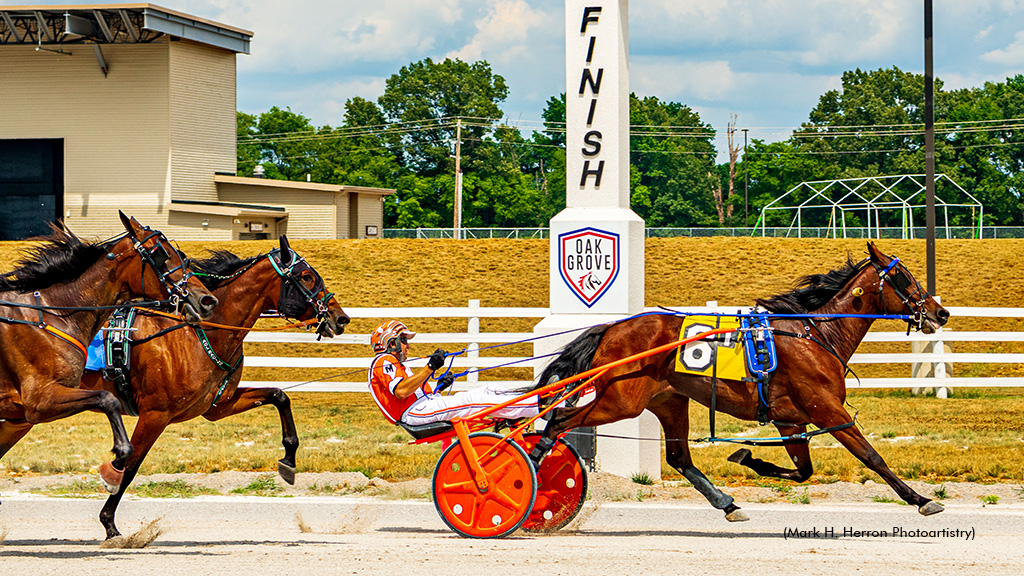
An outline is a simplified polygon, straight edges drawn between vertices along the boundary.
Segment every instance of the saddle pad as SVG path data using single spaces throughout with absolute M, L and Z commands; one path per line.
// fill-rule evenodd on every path
M 93 339 L 87 348 L 87 357 L 85 369 L 94 371 L 106 369 L 107 367 L 105 350 L 104 349 L 104 331 L 100 331 Z
M 714 375 L 721 379 L 740 380 L 747 376 L 744 354 L 743 340 L 737 331 L 691 342 L 682 347 L 676 359 L 675 368 L 677 372 L 710 377 Z M 680 332 L 680 339 L 689 338 L 711 330 L 725 328 L 740 329 L 740 321 L 738 317 L 718 316 L 702 316 L 697 315 L 684 317 Z

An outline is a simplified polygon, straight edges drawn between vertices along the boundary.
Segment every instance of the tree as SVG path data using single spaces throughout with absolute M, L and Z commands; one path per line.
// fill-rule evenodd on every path
M 454 142 L 457 118 L 465 119 L 463 155 L 467 160 L 466 168 L 472 171 L 475 150 L 489 129 L 492 120 L 501 119 L 502 113 L 498 105 L 507 98 L 508 88 L 503 77 L 492 72 L 489 64 L 485 60 L 470 64 L 457 59 L 446 59 L 438 64 L 428 58 L 404 67 L 386 81 L 385 90 L 378 103 L 389 121 L 403 133 L 402 148 L 394 150 L 404 166 L 423 176 L 432 176 L 453 171 Z
M 713 140 L 715 133 L 711 127 L 701 121 L 699 115 L 690 108 L 680 103 L 660 101 L 657 97 L 638 98 L 631 94 L 630 103 L 631 122 L 630 153 L 631 162 L 636 168 L 636 174 L 631 170 L 631 203 L 633 210 L 645 220 L 648 226 L 683 227 L 717 225 L 717 219 L 713 193 L 716 183 Z

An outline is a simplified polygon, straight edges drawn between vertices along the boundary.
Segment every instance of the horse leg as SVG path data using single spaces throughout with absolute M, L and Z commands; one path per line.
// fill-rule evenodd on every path
M 235 390 L 234 394 L 228 399 L 219 403 L 203 414 L 203 418 L 214 421 L 270 403 L 278 409 L 282 428 L 282 443 L 285 450 L 285 455 L 278 463 L 278 472 L 282 479 L 290 485 L 294 485 L 296 472 L 296 455 L 299 444 L 289 398 L 282 390 L 275 388 L 241 388 Z
M 16 421 L 4 420 L 0 422 L 0 457 L 2 457 L 22 438 L 32 429 L 33 424 L 23 421 Z
M 27 422 L 21 421 L 13 422 L 9 420 L 0 420 L 0 459 L 22 438 L 30 431 L 33 425 Z
M 891 471 L 882 458 L 866 439 L 856 425 L 844 429 L 831 432 L 834 437 L 867 467 L 876 473 L 907 503 L 918 507 L 919 513 L 926 516 L 942 512 L 945 508 L 940 504 L 922 496 L 909 487 Z M 840 405 L 829 412 L 828 417 L 819 422 L 813 422 L 821 428 L 839 425 L 853 420 L 846 411 Z
M 40 386 L 24 383 L 22 391 L 25 414 L 25 420 L 33 424 L 49 422 L 68 417 L 88 410 L 102 412 L 106 415 L 111 426 L 114 440 L 112 451 L 114 455 L 113 461 L 103 463 L 100 468 L 101 481 L 108 492 L 116 493 L 122 480 L 125 464 L 133 450 L 121 416 L 121 403 L 113 394 L 104 390 L 84 390 L 76 388 L 69 388 L 56 383 L 50 383 Z
M 727 458 L 728 460 L 749 468 L 761 476 L 778 478 L 800 482 L 806 481 L 813 473 L 813 465 L 809 456 L 809 444 L 805 442 L 790 444 L 785 447 L 792 461 L 796 465 L 796 469 L 783 468 L 772 463 L 752 457 L 751 451 L 746 448 L 741 448 Z M 793 426 L 789 427 L 776 425 L 782 436 L 790 436 L 794 434 L 806 432 L 806 426 Z
M 106 532 L 106 540 L 120 535 L 115 523 L 116 510 L 127 489 L 136 476 L 145 458 L 157 439 L 165 429 L 169 422 L 170 414 L 160 413 L 160 420 L 153 419 L 154 412 L 140 411 L 140 416 L 137 424 L 133 431 L 131 442 L 135 449 L 131 456 L 127 459 L 124 471 L 124 477 L 117 491 L 110 495 L 101 510 L 99 519 Z
M 694 467 L 688 446 L 689 427 L 688 422 L 688 398 L 675 393 L 664 393 L 654 397 L 647 408 L 657 416 L 664 430 L 666 441 L 666 457 L 667 463 L 682 474 L 709 502 L 712 506 L 725 512 L 726 519 L 731 522 L 747 521 L 748 517 L 734 502 L 733 498 L 723 492 L 711 483 L 704 474 Z

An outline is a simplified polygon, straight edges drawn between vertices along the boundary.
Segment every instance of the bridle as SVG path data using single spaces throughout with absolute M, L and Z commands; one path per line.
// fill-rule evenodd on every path
M 179 259 L 179 266 L 164 270 L 171 257 L 164 245 L 170 242 L 161 231 L 143 227 L 148 234 L 142 239 L 132 236 L 133 249 L 138 253 L 143 263 L 140 274 L 141 293 L 145 294 L 145 279 L 146 265 L 150 266 L 156 275 L 164 291 L 169 297 L 168 301 L 176 313 L 180 313 L 181 308 L 189 297 L 188 280 L 195 274 L 188 268 L 189 260 L 179 252 L 175 251 Z M 130 235 L 125 233 L 107 241 L 104 245 L 111 247 Z M 118 260 L 126 253 L 116 253 L 108 252 L 107 256 L 108 260 Z M 177 281 L 171 280 L 170 276 L 181 270 L 181 278 Z M 151 248 L 147 248 L 145 244 L 155 237 L 157 244 Z
M 317 332 L 329 318 L 328 302 L 335 295 L 327 291 L 324 281 L 314 268 L 307 263 L 305 259 L 290 249 L 291 262 L 288 266 L 284 266 L 281 261 L 281 248 L 275 248 L 267 256 L 273 268 L 281 278 L 281 286 L 278 304 L 278 311 L 288 317 L 298 318 L 305 312 L 307 306 L 312 308 L 316 313 L 317 325 Z M 312 289 L 307 288 L 301 280 L 300 276 L 307 271 L 311 273 L 316 280 Z M 304 305 L 297 305 L 295 300 L 301 300 Z M 294 292 L 298 292 L 299 298 L 293 297 Z
M 893 291 L 902 302 L 907 309 L 911 310 L 913 317 L 907 320 L 907 334 L 913 328 L 918 331 L 922 330 L 925 320 L 925 303 L 930 295 L 924 290 L 920 283 L 907 272 L 905 268 L 901 265 L 898 257 L 890 257 L 890 263 L 884 267 L 873 260 L 870 261 L 879 276 L 879 299 L 884 313 L 888 315 L 888 312 L 882 292 L 887 279 L 889 280 Z

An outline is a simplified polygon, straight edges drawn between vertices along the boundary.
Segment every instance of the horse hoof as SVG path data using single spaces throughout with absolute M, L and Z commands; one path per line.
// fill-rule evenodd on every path
M 119 470 L 110 462 L 105 462 L 100 466 L 99 473 L 101 482 L 108 493 L 113 494 L 117 493 L 123 480 L 124 470 Z
M 727 460 L 738 464 L 742 464 L 744 460 L 750 458 L 752 454 L 750 450 L 745 448 L 741 448 L 728 457 Z
M 939 513 L 944 511 L 944 506 L 938 502 L 932 501 L 928 501 L 927 503 L 919 507 L 919 513 L 924 516 L 928 516 Z
M 289 465 L 282 461 L 278 461 L 278 472 L 281 478 L 289 485 L 294 485 L 295 481 L 296 471 L 295 467 Z
M 741 510 L 738 509 L 731 512 L 726 515 L 726 520 L 730 522 L 744 522 L 749 520 L 749 517 Z

